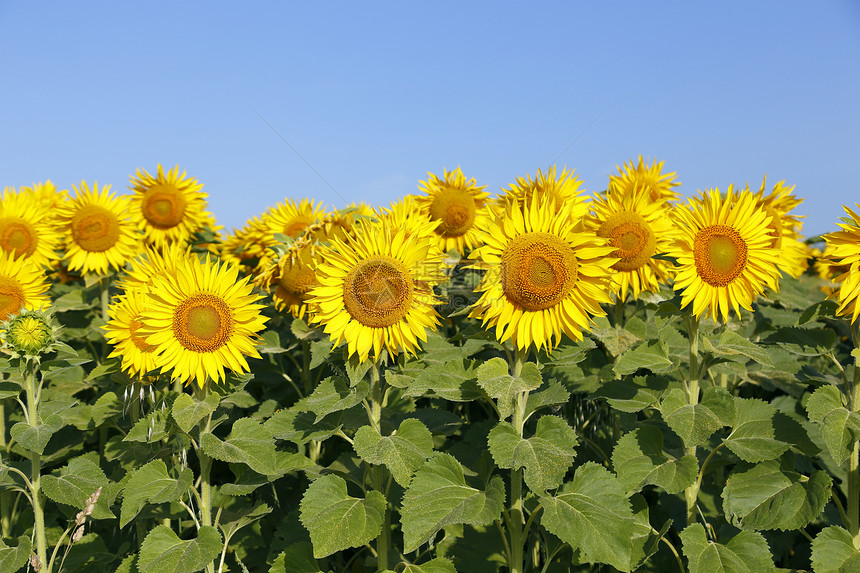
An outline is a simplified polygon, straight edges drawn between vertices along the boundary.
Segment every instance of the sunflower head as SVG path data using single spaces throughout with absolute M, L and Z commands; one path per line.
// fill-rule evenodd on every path
M 511 204 L 516 204 L 525 209 L 534 202 L 547 202 L 553 204 L 557 212 L 565 211 L 572 218 L 578 220 L 587 215 L 588 211 L 588 206 L 580 188 L 582 184 L 574 170 L 562 169 L 561 173 L 556 176 L 556 166 L 551 166 L 545 176 L 539 168 L 536 178 L 532 179 L 530 175 L 516 178 L 516 183 L 510 185 L 503 195 L 499 197 L 499 207 L 503 210 Z
M 858 301 L 860 296 L 860 241 L 860 205 L 855 203 L 855 210 L 843 205 L 844 209 L 848 216 L 839 223 L 839 231 L 824 235 L 826 246 L 818 266 L 820 275 L 827 275 L 839 286 L 830 297 L 836 298 L 838 303 L 837 315 L 851 315 L 851 323 L 855 322 L 860 314 L 860 305 Z
M 300 237 L 289 245 L 284 253 L 276 259 L 270 261 L 260 274 L 254 277 L 254 283 L 271 293 L 276 309 L 280 311 L 288 310 L 295 318 L 303 318 L 308 311 L 307 302 L 310 290 L 318 284 L 314 270 L 316 245 L 305 237 Z
M 785 273 L 796 278 L 802 274 L 808 266 L 805 244 L 801 240 L 800 230 L 802 226 L 801 218 L 790 212 L 803 201 L 792 194 L 794 186 L 786 187 L 783 181 L 778 182 L 769 193 L 765 195 L 766 183 L 766 177 L 762 183 L 760 189 L 755 195 L 757 202 L 771 218 L 769 226 L 772 237 L 772 247 L 781 253 L 776 265 Z
M 48 206 L 39 200 L 34 194 L 25 192 L 23 188 L 19 193 L 8 187 L 3 191 L 0 203 L 0 249 L 14 257 L 25 257 L 38 266 L 49 267 L 57 257 L 55 251 L 59 245 L 61 238 L 57 230 L 53 213 Z
M 19 358 L 38 361 L 42 355 L 54 350 L 58 343 L 58 335 L 59 327 L 53 317 L 53 309 L 43 310 L 22 309 L 19 313 L 8 318 L 0 327 L 0 331 L 4 350 L 14 358 Z
M 428 172 L 428 181 L 419 181 L 419 187 L 426 195 L 413 197 L 422 213 L 438 223 L 435 231 L 439 238 L 440 247 L 446 252 L 453 248 L 462 253 L 478 245 L 476 230 L 485 225 L 489 212 L 487 201 L 489 194 L 483 191 L 486 186 L 478 186 L 474 178 L 467 180 L 458 166 L 454 171 L 443 170 L 442 178 Z
M 681 184 L 675 180 L 676 172 L 662 174 L 664 162 L 653 161 L 649 167 L 640 154 L 637 165 L 631 160 L 622 167 L 618 167 L 619 175 L 610 175 L 609 192 L 628 193 L 637 188 L 644 188 L 654 201 L 675 201 L 680 195 L 672 189 Z
M 42 269 L 23 257 L 16 259 L 0 249 L 0 322 L 24 309 L 37 309 L 50 304 L 50 300 L 45 294 L 49 286 L 45 278 Z

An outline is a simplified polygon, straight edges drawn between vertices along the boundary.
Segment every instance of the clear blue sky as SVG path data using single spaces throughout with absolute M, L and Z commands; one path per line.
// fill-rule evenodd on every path
M 763 176 L 796 185 L 807 235 L 833 230 L 843 205 L 860 201 L 860 4 L 857 0 L 685 2 L 16 2 L 0 0 L 0 185 L 21 186 L 48 179 L 64 189 L 85 179 L 125 192 L 134 169 L 178 165 L 205 184 L 211 210 L 228 231 L 287 197 L 314 197 L 336 207 L 360 200 L 377 205 L 416 191 L 419 179 L 457 166 L 493 191 L 552 163 L 577 169 L 588 192 L 603 189 L 615 166 L 639 155 L 664 160 L 666 169 L 677 172 L 684 193 L 736 183 L 757 188 Z M 266 123 L 275 128 L 328 183 L 324 182 Z

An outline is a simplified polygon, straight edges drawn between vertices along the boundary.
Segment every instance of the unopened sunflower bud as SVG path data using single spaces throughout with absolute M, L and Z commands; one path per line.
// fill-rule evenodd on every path
M 82 525 L 77 528 L 73 534 L 71 539 L 72 543 L 74 543 L 78 542 L 82 538 L 84 533 L 84 529 L 85 529 L 83 525 Z
M 29 564 L 33 571 L 36 572 L 40 571 L 42 567 L 42 563 L 39 557 L 35 554 L 31 554 L 30 557 Z

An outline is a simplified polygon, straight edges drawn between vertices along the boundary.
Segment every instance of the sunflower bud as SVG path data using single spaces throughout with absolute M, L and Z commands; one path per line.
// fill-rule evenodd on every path
M 51 311 L 22 309 L 19 314 L 11 316 L 0 328 L 2 335 L 3 348 L 11 353 L 15 357 L 23 357 L 29 359 L 33 359 L 53 350 L 57 341 L 56 332 L 58 328 L 55 324 Z

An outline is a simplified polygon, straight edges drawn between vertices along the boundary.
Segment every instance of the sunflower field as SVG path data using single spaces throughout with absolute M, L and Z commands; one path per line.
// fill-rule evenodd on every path
M 602 191 L 587 194 L 574 170 L 538 170 L 492 195 L 458 168 L 419 182 L 418 192 L 384 208 L 355 203 L 336 210 L 312 199 L 284 200 L 229 234 L 216 224 L 199 181 L 176 168 L 135 172 L 124 195 L 87 181 L 62 191 L 49 182 L 3 190 L 0 217 L 0 571 L 155 573 L 359 573 L 766 572 L 785 571 L 860 572 L 860 215 L 851 210 L 822 237 L 803 237 L 794 188 L 782 182 L 680 194 L 675 174 L 639 157 L 621 165 Z

